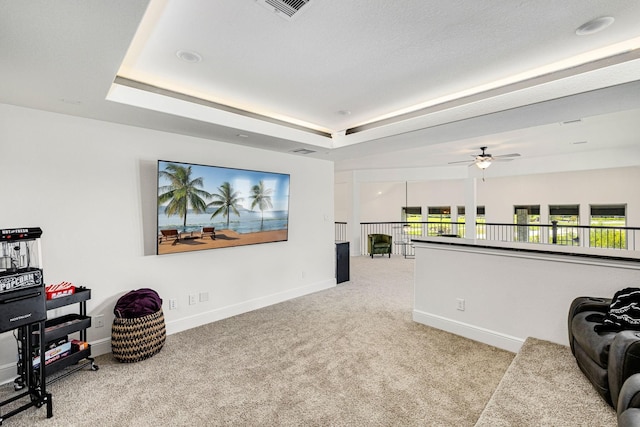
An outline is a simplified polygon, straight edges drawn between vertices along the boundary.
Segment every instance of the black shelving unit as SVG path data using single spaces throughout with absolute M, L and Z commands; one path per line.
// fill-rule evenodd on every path
M 349 261 L 350 253 L 349 242 L 336 242 L 336 282 L 339 284 L 350 280 L 350 270 Z
M 87 330 L 91 325 L 91 317 L 87 316 L 86 303 L 91 297 L 91 290 L 84 287 L 77 287 L 74 294 L 45 301 L 47 312 L 62 307 L 78 303 L 78 312 L 48 319 L 44 323 L 44 342 L 52 342 L 77 332 L 81 341 L 87 342 Z M 91 346 L 87 343 L 87 348 L 72 353 L 44 366 L 46 384 L 50 384 L 88 366 L 93 370 L 99 370 L 91 354 Z M 18 390 L 24 386 L 25 370 L 19 363 L 18 370 L 19 377 L 14 382 L 14 388 Z M 31 335 L 31 346 L 36 345 L 40 340 L 41 329 L 34 331 Z M 26 337 L 19 335 L 22 348 L 26 348 L 25 343 Z

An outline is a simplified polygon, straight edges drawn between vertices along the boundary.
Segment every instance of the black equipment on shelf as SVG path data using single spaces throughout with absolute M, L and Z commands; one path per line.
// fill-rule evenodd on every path
M 0 292 L 0 332 L 6 332 L 23 326 L 46 320 L 46 310 L 45 301 L 46 297 L 43 285 L 35 287 L 20 288 L 12 291 Z

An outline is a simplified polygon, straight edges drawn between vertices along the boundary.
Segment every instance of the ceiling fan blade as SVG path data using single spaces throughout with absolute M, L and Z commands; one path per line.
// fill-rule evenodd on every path
M 516 157 L 520 157 L 520 154 L 518 153 L 513 153 L 509 154 L 493 156 L 494 160 L 496 158 L 501 158 Z
M 488 164 L 484 168 L 488 167 L 488 165 L 493 161 L 509 161 L 513 160 L 513 158 L 522 156 L 518 153 L 514 153 L 494 156 L 486 152 L 487 147 L 481 147 L 481 154 L 472 155 L 473 160 L 459 161 L 452 162 L 448 162 L 448 164 L 458 164 L 467 163 L 471 166 L 475 165 Z

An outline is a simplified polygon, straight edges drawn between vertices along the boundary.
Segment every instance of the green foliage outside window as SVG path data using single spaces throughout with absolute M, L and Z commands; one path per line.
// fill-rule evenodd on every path
M 590 230 L 589 243 L 589 247 L 608 248 L 615 248 L 622 249 L 627 247 L 626 236 L 626 231 L 619 229 L 604 229 L 596 228 Z M 606 217 L 592 216 L 591 219 L 591 226 L 604 227 L 625 227 L 625 218 L 617 216 Z

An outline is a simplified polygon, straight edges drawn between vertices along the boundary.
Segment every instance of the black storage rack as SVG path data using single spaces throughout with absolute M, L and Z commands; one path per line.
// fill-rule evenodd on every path
M 46 320 L 44 324 L 44 342 L 50 342 L 79 331 L 81 341 L 87 341 L 87 330 L 91 325 L 91 317 L 87 316 L 86 303 L 91 297 L 91 290 L 85 287 L 77 287 L 74 294 L 45 301 L 47 311 L 74 304 L 79 304 L 78 313 L 67 314 L 62 316 Z M 91 346 L 87 344 L 87 348 L 70 354 L 60 359 L 45 365 L 45 372 L 46 384 L 50 384 L 88 366 L 94 371 L 99 369 L 91 355 Z M 17 391 L 25 385 L 25 370 L 18 364 L 18 377 L 14 382 L 14 387 Z M 31 335 L 32 345 L 40 339 L 40 330 L 34 331 Z M 21 347 L 25 345 L 26 337 L 19 336 Z

